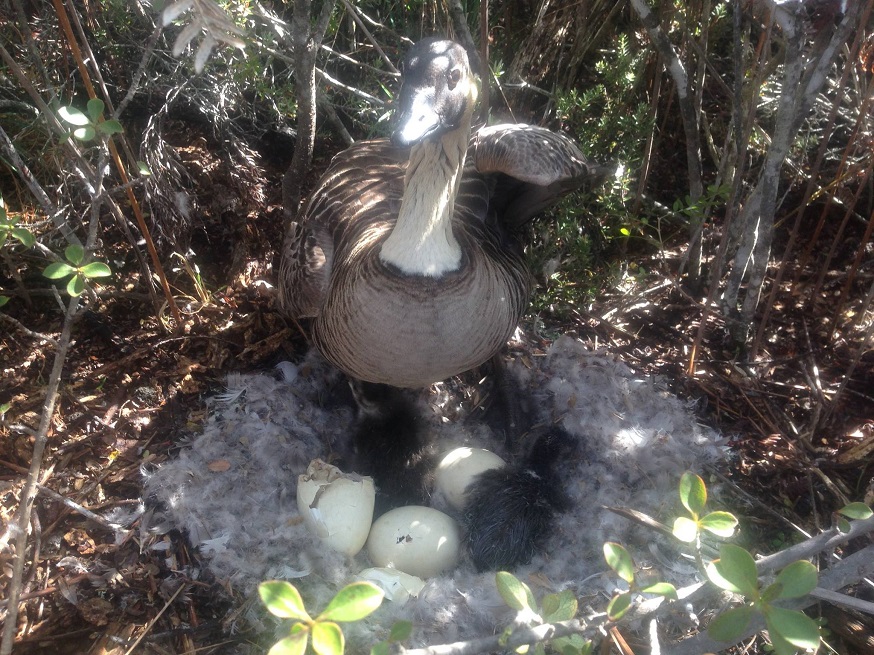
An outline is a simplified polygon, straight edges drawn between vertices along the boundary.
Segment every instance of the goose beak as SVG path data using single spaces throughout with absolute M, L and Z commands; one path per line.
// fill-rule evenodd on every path
M 430 89 L 422 90 L 411 98 L 401 98 L 401 107 L 398 116 L 398 124 L 391 136 L 392 144 L 398 147 L 408 147 L 423 140 L 441 127 L 442 123 L 442 118 L 435 110 L 433 106 L 433 94 Z

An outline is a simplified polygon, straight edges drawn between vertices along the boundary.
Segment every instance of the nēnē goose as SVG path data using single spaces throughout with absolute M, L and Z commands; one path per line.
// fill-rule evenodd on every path
M 529 301 L 530 276 L 515 234 L 530 218 L 591 178 L 591 163 L 566 136 L 529 125 L 496 125 L 471 132 L 471 121 L 478 90 L 463 47 L 451 41 L 429 38 L 415 45 L 406 58 L 398 106 L 398 125 L 390 140 L 360 141 L 335 157 L 293 225 L 285 244 L 279 282 L 280 302 L 285 312 L 296 319 L 310 317 L 313 342 L 328 360 L 352 378 L 400 387 L 422 387 L 476 367 L 496 354 L 514 331 Z

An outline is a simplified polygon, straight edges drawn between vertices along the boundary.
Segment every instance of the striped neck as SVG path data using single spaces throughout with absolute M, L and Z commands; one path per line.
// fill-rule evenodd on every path
M 412 147 L 406 173 L 404 192 L 396 224 L 382 246 L 380 253 L 381 260 L 396 267 L 405 274 L 435 277 L 460 269 L 462 258 L 461 249 L 452 231 L 452 218 L 468 145 L 470 130 L 470 117 L 468 113 L 459 127 L 434 140 L 428 139 Z

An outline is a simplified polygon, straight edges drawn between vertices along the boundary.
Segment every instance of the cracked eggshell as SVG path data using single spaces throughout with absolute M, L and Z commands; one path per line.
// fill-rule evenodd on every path
M 435 475 L 435 483 L 437 488 L 444 496 L 452 507 L 458 510 L 463 510 L 466 503 L 466 489 L 475 476 L 487 470 L 505 467 L 506 463 L 499 455 L 484 449 L 465 447 L 459 447 L 446 454 L 439 463 Z
M 367 551 L 371 561 L 376 567 L 390 567 L 421 578 L 434 576 L 455 566 L 459 560 L 460 538 L 458 526 L 452 518 L 437 510 L 422 506 L 407 506 L 394 509 L 379 517 L 374 523 L 367 541 Z
M 337 551 L 352 556 L 358 553 L 365 544 L 372 524 L 375 499 L 375 488 L 371 478 L 344 473 L 336 467 L 317 459 L 310 463 L 305 474 L 298 476 L 297 499 L 298 509 L 309 529 L 320 537 L 324 544 Z
M 408 574 L 394 568 L 382 567 L 373 567 L 361 571 L 356 577 L 361 580 L 372 582 L 382 589 L 387 599 L 403 605 L 411 596 L 416 598 L 426 583 L 419 577 Z

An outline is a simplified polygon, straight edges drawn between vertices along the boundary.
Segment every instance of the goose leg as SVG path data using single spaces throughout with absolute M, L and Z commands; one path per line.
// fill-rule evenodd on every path
M 508 373 L 502 351 L 490 358 L 495 382 L 494 386 L 497 397 L 498 406 L 503 408 L 503 418 L 505 441 L 505 446 L 508 453 L 516 452 L 519 439 L 524 432 L 522 411 L 520 405 L 520 391 Z
M 429 450 L 425 432 L 412 399 L 401 390 L 393 387 L 353 380 L 350 385 L 358 407 L 358 414 L 353 441 L 357 461 L 355 468 L 357 472 L 373 477 L 377 492 L 376 513 L 380 514 L 394 507 L 412 504 L 427 504 L 432 486 L 435 461 Z

